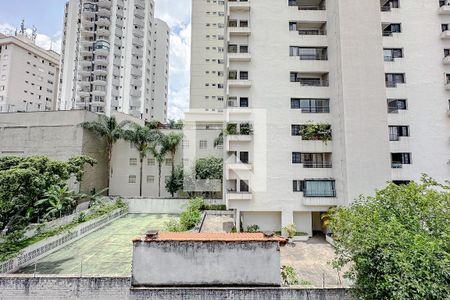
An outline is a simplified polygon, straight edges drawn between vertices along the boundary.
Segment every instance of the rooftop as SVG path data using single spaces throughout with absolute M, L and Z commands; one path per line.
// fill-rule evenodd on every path
M 133 242 L 137 242 L 141 241 L 144 242 L 177 241 L 184 241 L 207 242 L 278 242 L 283 244 L 287 242 L 285 239 L 279 236 L 273 234 L 259 233 L 212 233 L 178 232 L 148 232 L 146 236 L 142 238 L 140 237 L 133 239 Z

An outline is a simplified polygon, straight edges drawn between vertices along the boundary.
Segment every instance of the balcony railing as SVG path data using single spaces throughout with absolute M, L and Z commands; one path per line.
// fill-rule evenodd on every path
M 395 169 L 399 169 L 403 168 L 403 164 L 400 162 L 392 162 L 391 165 L 392 168 Z
M 330 107 L 328 106 L 315 106 L 313 107 L 305 107 L 301 108 L 301 112 L 304 113 L 329 113 L 330 111 Z
M 330 161 L 305 161 L 302 163 L 304 168 L 332 168 L 332 162 Z
M 320 191 L 310 190 L 306 189 L 305 191 L 304 189 L 304 197 L 336 197 L 336 190 L 334 189 L 330 190 L 326 190 Z
M 298 30 L 299 35 L 325 35 L 327 34 L 326 30 L 322 30 L 308 29 L 303 29 Z
M 389 134 L 389 140 L 392 141 L 399 141 L 400 139 L 400 135 L 396 134 Z
M 328 60 L 328 56 L 325 54 L 302 54 L 298 55 L 300 60 Z
M 301 86 L 305 86 L 320 87 L 328 87 L 329 85 L 329 84 L 328 80 L 318 80 L 320 81 L 314 80 L 301 79 L 296 82 L 299 82 Z
M 386 87 L 390 88 L 394 88 L 398 86 L 396 85 L 399 83 L 392 81 L 386 81 Z

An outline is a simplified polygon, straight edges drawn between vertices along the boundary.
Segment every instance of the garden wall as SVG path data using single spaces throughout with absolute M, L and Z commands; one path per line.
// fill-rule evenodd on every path
M 68 231 L 41 241 L 30 246 L 24 249 L 14 258 L 0 264 L 0 273 L 11 273 L 16 271 L 23 267 L 27 266 L 44 257 L 77 240 L 94 231 L 103 227 L 127 213 L 127 209 L 117 209 L 109 214 L 83 223 Z
M 129 198 L 124 200 L 128 205 L 129 209 L 129 213 L 136 213 L 159 214 L 179 214 L 183 211 L 183 207 L 188 203 L 188 199 L 161 198 L 160 198 Z M 219 199 L 207 199 L 203 201 L 207 204 L 224 204 L 223 200 Z
M 129 299 L 138 300 L 142 299 L 163 300 L 191 300 L 204 299 L 267 300 L 277 299 L 290 300 L 351 300 L 347 290 L 342 288 L 322 289 L 280 288 L 213 288 L 140 288 L 130 289 L 130 277 L 88 277 L 90 278 L 43 276 L 38 277 L 26 276 L 7 276 L 0 279 L 0 299 L 23 300 L 42 299 L 51 300 L 62 299 L 66 300 L 75 299 L 118 300 L 125 300 Z

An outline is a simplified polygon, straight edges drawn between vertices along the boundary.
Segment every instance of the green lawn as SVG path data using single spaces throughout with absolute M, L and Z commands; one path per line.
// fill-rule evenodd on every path
M 136 236 L 142 235 L 147 231 L 153 229 L 162 229 L 165 222 L 174 216 L 164 215 L 129 214 L 75 242 L 48 256 L 42 259 L 36 263 L 20 270 L 18 273 L 34 273 L 35 269 L 37 274 L 54 274 L 77 275 L 81 274 L 86 275 L 130 275 L 131 271 L 132 245 L 131 239 Z

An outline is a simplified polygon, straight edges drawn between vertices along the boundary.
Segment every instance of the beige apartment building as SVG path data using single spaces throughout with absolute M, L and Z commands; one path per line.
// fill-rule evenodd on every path
M 155 23 L 160 23 L 159 27 L 165 27 L 162 20 L 154 21 L 154 0 L 100 0 L 96 1 L 80 0 L 71 0 L 66 3 L 64 25 L 64 34 L 62 48 L 62 55 L 61 86 L 58 98 L 58 106 L 60 110 L 82 109 L 105 114 L 109 116 L 114 112 L 122 112 L 143 120 L 166 120 L 166 99 L 163 94 L 153 94 L 154 86 L 167 86 L 168 77 L 166 73 L 160 75 L 161 69 L 155 70 L 155 66 L 168 65 L 168 47 L 161 47 L 155 56 L 154 38 L 155 34 Z M 166 31 L 162 35 L 165 39 L 161 42 L 166 46 Z
M 415 1 L 395 0 L 377 1 L 288 0 L 282 1 L 242 0 L 225 2 L 226 27 L 222 33 L 225 40 L 225 100 L 222 107 L 226 134 L 224 146 L 225 164 L 224 197 L 229 208 L 236 210 L 238 226 L 258 225 L 263 230 L 280 230 L 283 226 L 294 223 L 299 231 L 312 236 L 314 231 L 323 231 L 320 215 L 332 206 L 347 205 L 360 195 L 370 195 L 390 181 L 401 184 L 420 179 L 423 172 L 442 182 L 450 178 L 450 150 L 449 85 L 450 71 L 448 63 L 450 54 L 449 33 L 450 15 L 447 2 L 437 0 L 421 0 Z M 192 42 L 193 52 L 202 50 L 206 58 L 204 32 L 210 30 L 202 11 L 214 1 L 198 0 L 193 2 L 193 19 Z M 219 108 L 215 102 L 202 102 L 194 89 L 191 93 L 191 108 L 204 108 L 205 114 Z M 193 56 L 192 82 L 208 81 L 210 77 Z M 320 129 L 321 133 L 308 133 L 307 129 Z
M 50 111 L 56 108 L 57 93 L 58 89 L 59 65 L 60 56 L 56 53 L 50 50 L 43 49 L 35 44 L 34 39 L 34 34 L 29 36 L 25 32 L 23 27 L 20 32 L 10 36 L 0 34 L 0 112 L 33 111 Z

